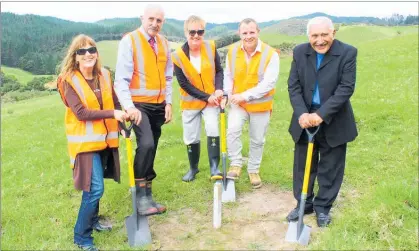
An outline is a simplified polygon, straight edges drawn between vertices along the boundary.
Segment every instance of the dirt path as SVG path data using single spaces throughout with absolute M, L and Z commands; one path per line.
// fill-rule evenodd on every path
M 235 203 L 227 204 L 223 204 L 222 219 L 222 227 L 216 231 L 212 226 L 212 205 L 209 207 L 206 215 L 190 210 L 179 212 L 169 211 L 167 219 L 160 222 L 155 221 L 150 216 L 150 228 L 151 228 L 154 242 L 153 249 L 166 250 L 279 250 L 284 249 L 288 250 L 297 249 L 302 249 L 302 247 L 285 242 L 285 236 L 288 226 L 285 218 L 289 211 L 295 206 L 295 201 L 291 192 L 282 192 L 272 186 L 265 185 L 261 188 L 253 191 L 237 195 L 237 199 Z M 318 233 L 314 213 L 305 217 L 305 222 L 314 228 L 310 238 L 313 238 Z M 160 231 L 153 231 L 154 229 L 158 229 Z

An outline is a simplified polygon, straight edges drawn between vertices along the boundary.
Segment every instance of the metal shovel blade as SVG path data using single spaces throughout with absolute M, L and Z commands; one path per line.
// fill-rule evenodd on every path
M 218 181 L 214 183 L 214 190 L 213 209 L 213 227 L 216 229 L 220 228 L 222 223 L 222 205 L 221 201 L 222 193 L 222 182 L 220 181 Z
M 236 198 L 235 185 L 235 181 L 232 179 L 226 179 L 226 189 L 222 191 L 222 202 L 235 202 Z
M 131 247 L 135 247 L 144 246 L 151 244 L 152 244 L 151 234 L 150 232 L 148 220 L 146 216 L 142 216 L 134 214 L 129 216 L 125 218 L 125 223 L 127 231 L 128 237 L 128 242 Z
M 307 246 L 309 242 L 310 237 L 311 227 L 304 224 L 303 223 L 299 232 L 297 220 L 296 222 L 290 222 L 289 225 L 286 235 L 285 240 L 288 242 L 292 242 L 299 243 L 299 244 Z

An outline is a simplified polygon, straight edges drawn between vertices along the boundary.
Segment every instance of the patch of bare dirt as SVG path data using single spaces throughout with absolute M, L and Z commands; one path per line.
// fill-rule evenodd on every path
M 285 235 L 288 228 L 288 223 L 285 218 L 288 213 L 295 207 L 295 201 L 291 192 L 278 191 L 274 186 L 265 185 L 261 188 L 249 192 L 237 194 L 236 203 L 223 203 L 222 220 L 222 225 L 220 229 L 214 229 L 212 225 L 212 205 L 208 209 L 207 214 L 201 214 L 191 209 L 180 211 L 169 211 L 167 219 L 160 221 L 156 221 L 150 216 L 150 226 L 155 244 L 153 249 L 168 250 L 280 250 L 286 249 L 287 250 L 302 249 L 303 247 L 290 243 L 285 242 Z M 306 224 L 313 227 L 311 239 L 315 238 L 318 231 L 314 214 L 304 216 L 304 220 Z

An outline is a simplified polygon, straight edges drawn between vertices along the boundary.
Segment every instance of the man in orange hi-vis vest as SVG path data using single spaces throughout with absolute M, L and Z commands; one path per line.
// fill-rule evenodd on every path
M 229 101 L 231 108 L 228 114 L 227 145 L 230 162 L 230 168 L 227 175 L 228 178 L 237 179 L 240 175 L 242 164 L 242 143 L 240 138 L 242 133 L 242 129 L 246 120 L 249 120 L 250 147 L 247 168 L 251 184 L 253 188 L 258 188 L 262 186 L 259 170 L 262 158 L 266 134 L 273 106 L 273 98 L 275 87 L 279 73 L 279 57 L 275 49 L 264 43 L 258 37 L 259 31 L 256 21 L 248 17 L 239 23 L 239 32 L 241 41 L 230 46 L 226 59 L 226 68 L 224 72 L 224 90 L 229 96 Z
M 120 42 L 118 50 L 118 55 L 115 76 L 115 91 L 121 104 L 135 124 L 133 128 L 136 136 L 137 146 L 134 162 L 134 173 L 137 190 L 137 206 L 139 214 L 148 216 L 165 212 L 166 207 L 154 201 L 152 197 L 152 180 L 157 176 L 154 167 L 154 162 L 162 125 L 171 121 L 172 117 L 172 87 L 173 65 L 171 59 L 169 44 L 166 38 L 159 34 L 164 22 L 164 11 L 159 5 L 147 5 L 141 18 L 141 27 L 125 35 Z

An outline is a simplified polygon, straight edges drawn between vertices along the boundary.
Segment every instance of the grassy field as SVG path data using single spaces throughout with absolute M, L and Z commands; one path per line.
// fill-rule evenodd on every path
M 111 68 L 111 69 L 115 69 L 115 63 L 116 65 L 118 47 L 119 41 L 115 40 L 108 40 L 104 41 L 101 41 L 97 43 L 98 50 L 101 56 L 102 64 Z M 176 48 L 181 45 L 180 43 L 172 42 L 170 42 L 170 47 L 172 48 Z
M 315 235 L 307 249 L 338 250 L 418 250 L 418 244 L 418 109 L 418 33 L 405 34 L 383 37 L 379 40 L 360 42 L 358 46 L 358 66 L 356 90 L 352 102 L 359 131 L 358 139 L 348 145 L 347 166 L 344 181 L 338 201 L 332 212 L 333 222 L 330 227 Z M 76 249 L 72 243 L 74 222 L 76 218 L 81 194 L 74 190 L 67 155 L 63 121 L 64 109 L 59 94 L 1 106 L 2 141 L 1 238 L 1 250 L 64 250 Z M 174 122 L 164 126 L 155 164 L 158 175 L 154 185 L 156 199 L 166 204 L 171 212 L 190 209 L 203 214 L 211 214 L 212 188 L 207 178 L 208 162 L 204 143 L 201 155 L 202 171 L 196 181 L 189 184 L 181 182 L 181 177 L 187 169 L 188 161 L 182 139 L 181 115 L 177 100 L 174 105 Z M 283 191 L 292 191 L 292 175 L 293 143 L 287 131 L 291 112 L 286 83 L 288 76 L 291 58 L 281 58 L 281 70 L 275 98 L 275 105 L 265 147 L 261 171 L 264 183 Z M 128 189 L 124 143 L 121 138 L 120 152 L 122 173 L 121 185 L 105 180 L 105 194 L 101 202 L 101 214 L 114 219 L 114 229 L 111 233 L 95 234 L 95 241 L 100 249 L 109 250 L 129 249 L 123 218 L 131 213 L 130 195 Z M 210 241 L 197 233 L 191 233 L 208 249 L 225 249 L 222 243 Z M 238 195 L 252 193 L 245 176 L 237 185 Z M 262 242 L 257 245 L 249 244 L 248 249 L 265 249 Z M 160 222 L 171 221 L 166 214 L 155 219 Z M 248 137 L 244 136 L 244 153 L 248 152 Z M 177 83 L 175 83 L 174 101 L 178 99 Z M 188 249 L 190 246 L 182 246 L 177 249 Z
M 341 26 L 336 34 L 336 38 L 338 39 L 354 45 L 359 45 L 365 42 L 370 41 L 374 41 L 399 36 L 406 35 L 418 32 L 418 26 L 396 27 L 374 26 Z M 267 32 L 261 32 L 261 39 L 266 42 L 270 44 L 279 44 L 285 42 L 303 43 L 307 41 L 307 36 L 303 35 L 299 36 L 288 36 L 283 34 Z
M 14 68 L 5 66 L 1 66 L 1 70 L 7 75 L 11 75 L 15 76 L 20 83 L 25 85 L 35 77 L 47 77 L 51 75 L 35 75 L 31 73 L 18 68 Z

